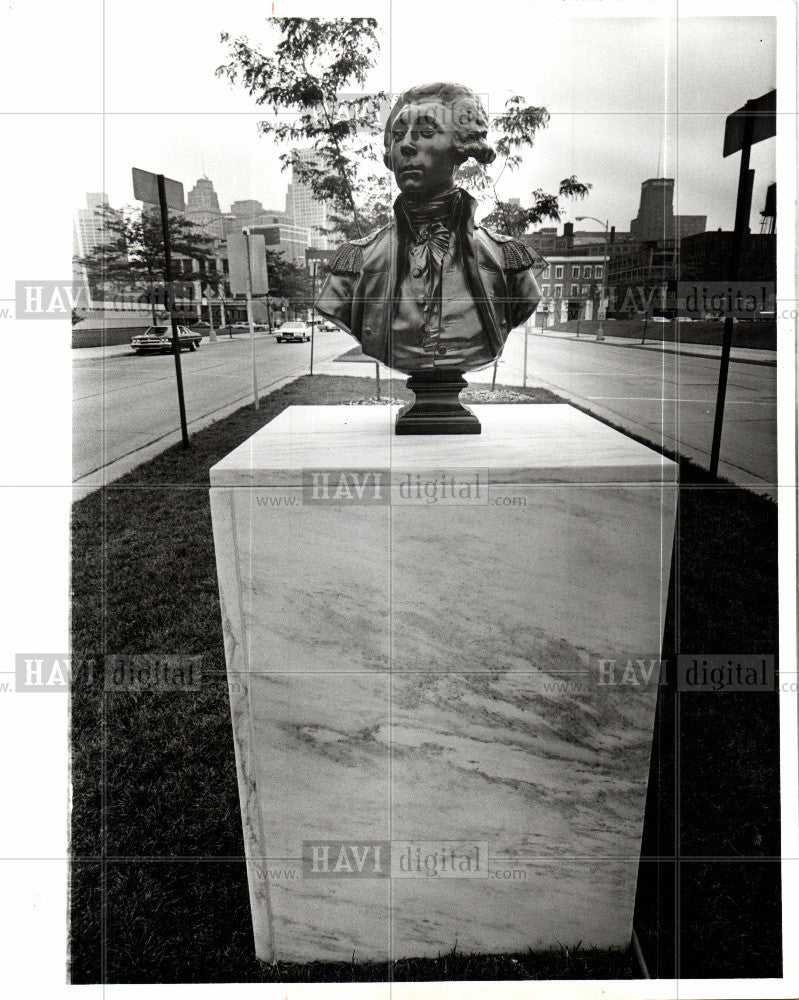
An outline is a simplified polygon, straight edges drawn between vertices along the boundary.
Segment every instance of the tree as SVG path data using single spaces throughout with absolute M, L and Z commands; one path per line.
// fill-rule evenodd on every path
M 281 37 L 269 56 L 243 36 L 234 40 L 225 32 L 220 39 L 229 46 L 229 61 L 217 69 L 217 74 L 242 84 L 258 105 L 272 108 L 274 119 L 260 122 L 260 130 L 278 140 L 311 149 L 311 157 L 302 157 L 296 149 L 281 156 L 285 169 L 292 166 L 299 179 L 309 184 L 315 196 L 328 203 L 333 229 L 348 239 L 360 237 L 391 220 L 390 181 L 382 166 L 383 128 L 380 115 L 388 110 L 386 93 L 345 95 L 343 90 L 356 84 L 363 85 L 380 49 L 375 18 L 336 19 L 268 18 Z M 545 219 L 561 219 L 560 199 L 586 196 L 591 187 L 572 176 L 561 181 L 557 196 L 535 189 L 528 209 L 499 199 L 495 187 L 505 170 L 517 171 L 523 163 L 522 153 L 533 146 L 537 133 L 549 124 L 547 108 L 526 105 L 524 97 L 514 94 L 492 124 L 500 171 L 494 180 L 483 165 L 470 161 L 461 168 L 457 181 L 478 195 L 490 194 L 495 205 L 484 221 L 504 234 L 518 236 Z
M 85 267 L 92 289 L 128 292 L 132 289 L 138 292 L 141 301 L 141 289 L 145 289 L 146 295 L 151 305 L 153 325 L 156 323 L 156 290 L 164 284 L 165 257 L 160 211 L 154 208 L 148 209 L 128 208 L 122 212 L 106 207 L 102 211 L 106 239 L 85 256 L 75 258 L 76 263 Z M 213 258 L 214 238 L 208 236 L 182 215 L 172 214 L 169 219 L 169 233 L 172 253 L 197 260 Z
M 278 251 L 267 249 L 267 263 L 269 278 L 269 293 L 271 297 L 286 299 L 295 308 L 301 304 L 310 303 L 312 296 L 311 282 L 308 273 L 289 261 Z
M 379 112 L 388 99 L 384 92 L 346 96 L 347 87 L 362 86 L 379 50 L 375 18 L 334 19 L 270 18 L 269 23 L 276 27 L 281 36 L 273 55 L 266 55 L 244 37 L 233 40 L 224 32 L 220 39 L 229 45 L 229 62 L 217 69 L 217 75 L 226 75 L 231 82 L 240 81 L 259 106 L 271 107 L 276 118 L 259 123 L 260 132 L 312 151 L 310 159 L 303 158 L 296 149 L 282 155 L 283 168 L 292 167 L 298 179 L 309 185 L 317 198 L 327 202 L 335 218 L 355 235 L 364 235 L 382 208 L 375 203 L 377 177 L 361 172 L 370 161 L 377 164 L 376 139 L 382 132 Z
M 546 108 L 526 105 L 524 96 L 515 95 L 506 101 L 506 111 L 495 118 L 492 128 L 500 134 L 493 144 L 501 164 L 498 176 L 493 180 L 485 167 L 472 161 L 461 169 L 463 182 L 479 191 L 492 190 L 494 207 L 482 221 L 489 227 L 507 235 L 517 237 L 527 232 L 530 227 L 547 219 L 558 222 L 563 213 L 559 200 L 564 198 L 585 198 L 593 185 L 578 181 L 574 175 L 562 180 L 559 185 L 558 195 L 549 194 L 538 188 L 531 192 L 532 204 L 526 208 L 513 202 L 500 200 L 495 188 L 505 170 L 517 171 L 523 163 L 522 152 L 533 147 L 537 132 L 547 127 L 550 117 Z

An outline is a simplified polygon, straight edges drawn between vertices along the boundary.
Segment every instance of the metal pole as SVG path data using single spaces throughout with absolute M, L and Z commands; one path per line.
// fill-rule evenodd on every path
M 609 220 L 607 220 L 605 227 L 605 231 L 603 247 L 603 259 L 599 301 L 598 310 L 598 318 L 599 324 L 596 336 L 596 341 L 604 341 L 604 330 L 603 307 L 606 281 Z
M 266 298 L 266 302 L 268 325 L 268 329 L 271 336 L 272 332 L 273 334 L 270 302 L 270 293 L 267 293 Z
M 729 282 L 737 281 L 744 236 L 746 232 L 751 211 L 752 179 L 749 168 L 750 155 L 753 133 L 754 119 L 752 114 L 745 116 L 736 207 L 735 223 L 729 262 Z M 720 453 L 720 448 L 733 328 L 732 316 L 725 317 L 718 387 L 710 461 L 710 474 L 717 477 Z
M 252 374 L 253 408 L 258 411 L 259 405 L 257 375 L 255 357 L 255 335 L 252 304 L 252 284 L 251 251 L 250 233 L 245 228 L 247 265 L 247 280 L 246 305 L 251 345 L 251 368 Z
M 313 375 L 314 345 L 315 319 L 316 285 L 316 266 L 317 262 L 315 258 L 312 261 L 312 305 L 311 328 L 310 370 L 308 374 Z
M 167 303 L 169 308 L 172 331 L 172 344 L 175 363 L 182 441 L 183 448 L 188 448 L 189 444 L 181 365 L 179 336 L 174 311 L 174 291 L 172 287 L 172 269 L 168 211 L 166 200 L 164 175 L 158 173 L 157 180 L 164 246 L 165 266 L 165 276 L 167 291 Z
M 528 350 L 528 326 L 525 322 L 524 331 L 524 351 L 523 374 L 523 387 L 526 387 L 527 383 L 527 372 Z
M 212 301 L 210 295 L 206 295 L 208 306 L 209 330 L 209 338 L 211 342 L 216 343 L 217 338 L 213 320 L 213 312 Z

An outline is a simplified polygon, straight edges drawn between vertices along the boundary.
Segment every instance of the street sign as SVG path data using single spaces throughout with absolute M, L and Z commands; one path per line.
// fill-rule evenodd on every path
M 751 100 L 727 117 L 726 122 L 723 152 L 723 158 L 742 150 L 745 143 L 745 126 L 747 118 L 751 119 L 751 137 L 748 143 L 751 145 L 776 135 L 776 90 L 772 90 L 759 98 Z
M 242 232 L 229 234 L 227 238 L 229 271 L 231 292 L 235 295 L 265 295 L 269 292 L 265 237 L 259 234 L 251 235 Z
M 256 296 L 268 294 L 269 289 L 265 236 L 260 234 L 250 235 L 250 267 L 251 293 Z
M 175 288 L 172 269 L 169 209 L 184 212 L 183 186 L 179 182 L 166 178 L 162 175 L 132 168 L 134 196 L 146 204 L 158 205 L 160 213 L 163 243 L 165 288 L 172 332 L 172 346 L 174 358 L 183 448 L 189 448 L 189 442 L 180 356 L 180 342 L 174 306 Z
M 741 153 L 734 228 L 726 278 L 731 282 L 737 282 L 744 238 L 749 229 L 754 178 L 754 171 L 749 168 L 751 145 L 776 135 L 776 89 L 748 102 L 730 115 L 726 121 L 723 157 L 737 152 Z M 724 322 L 714 425 L 711 447 L 710 472 L 713 477 L 718 475 L 722 429 L 733 332 L 733 316 L 727 315 Z
M 152 205 L 159 205 L 158 175 L 138 168 L 132 168 L 132 172 L 134 196 L 136 199 Z M 176 211 L 185 212 L 184 192 L 182 183 L 165 177 L 164 186 L 167 207 Z
M 242 232 L 236 232 L 228 235 L 226 239 L 228 253 L 229 275 L 230 288 L 233 295 L 245 295 L 250 291 L 247 255 L 248 251 L 246 234 Z

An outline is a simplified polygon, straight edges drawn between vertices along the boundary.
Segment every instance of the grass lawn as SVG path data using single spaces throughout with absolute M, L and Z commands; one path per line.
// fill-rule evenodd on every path
M 307 375 L 264 398 L 258 413 L 247 407 L 193 436 L 191 450 L 174 447 L 106 488 L 78 501 L 73 508 L 73 604 L 72 783 L 71 980 L 75 983 L 281 982 L 635 978 L 640 974 L 632 952 L 565 951 L 501 956 L 450 955 L 385 964 L 262 965 L 253 953 L 208 496 L 208 468 L 290 404 L 349 402 L 374 395 L 375 380 Z M 643 851 L 666 859 L 642 862 L 636 923 L 651 969 L 663 976 L 673 976 L 676 953 L 684 976 L 779 975 L 779 863 L 779 806 L 777 696 L 771 694 L 675 695 L 670 686 L 662 688 Z M 718 487 L 685 463 L 664 653 L 769 653 L 777 650 L 776 575 L 776 509 L 772 503 L 735 487 Z M 144 652 L 200 655 L 204 667 L 198 692 L 104 692 L 103 656 Z M 535 403 L 558 401 L 544 389 L 529 389 L 526 396 Z M 401 381 L 383 384 L 384 394 L 409 399 Z M 674 936 L 674 899 L 679 901 L 680 939 Z

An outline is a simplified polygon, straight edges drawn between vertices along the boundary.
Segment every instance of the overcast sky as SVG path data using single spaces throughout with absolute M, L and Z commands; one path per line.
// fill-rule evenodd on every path
M 464 82 L 486 96 L 491 114 L 501 110 L 507 96 L 518 93 L 551 111 L 551 121 L 517 175 L 504 174 L 499 193 L 526 199 L 533 188 L 555 191 L 559 180 L 571 173 L 594 186 L 586 201 L 567 204 L 566 220 L 580 214 L 597 216 L 624 230 L 636 213 L 642 180 L 659 175 L 677 178 L 677 212 L 708 215 L 708 228 L 732 228 L 739 156 L 721 158 L 725 118 L 731 111 L 775 86 L 775 22 L 768 17 L 658 18 L 646 17 L 564 17 L 564 10 L 548 4 L 496 3 L 472 8 L 481 15 L 469 17 L 466 6 L 438 0 L 395 0 L 371 4 L 328 4 L 327 12 L 372 13 L 381 23 L 382 53 L 368 86 L 396 93 L 415 83 L 442 78 Z M 183 182 L 187 191 L 204 172 L 214 182 L 223 210 L 235 199 L 253 197 L 270 207 L 283 208 L 286 182 L 273 141 L 256 133 L 262 114 L 244 91 L 213 75 L 227 53 L 218 36 L 222 30 L 270 45 L 266 4 L 239 1 L 204 6 L 178 0 L 141 2 L 105 5 L 105 88 L 98 87 L 99 67 L 81 67 L 88 111 L 105 110 L 82 118 L 82 140 L 72 162 L 75 208 L 81 204 L 84 191 L 105 190 L 116 205 L 132 202 L 130 166 L 160 171 Z M 773 140 L 754 148 L 751 164 L 756 170 L 752 225 L 757 228 L 766 185 L 775 179 Z M 102 28 L 87 20 L 87 52 L 95 52 L 92 35 Z M 168 39 L 174 56 L 160 59 L 159 38 Z

